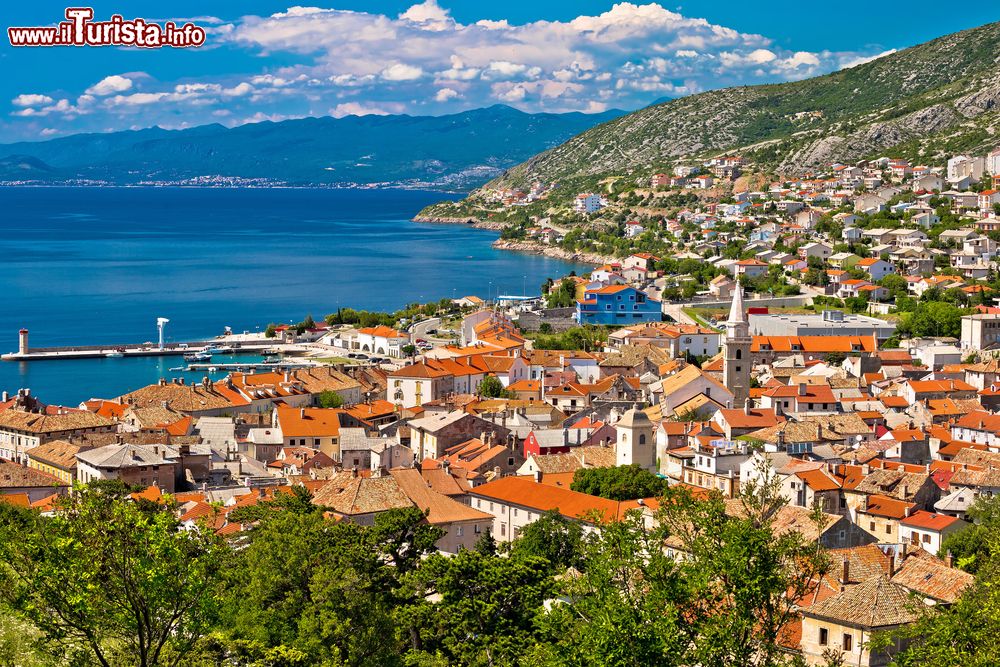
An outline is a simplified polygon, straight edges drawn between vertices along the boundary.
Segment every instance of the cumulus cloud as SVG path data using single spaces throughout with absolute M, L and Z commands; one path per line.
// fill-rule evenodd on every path
M 33 107 L 51 104 L 54 100 L 53 98 L 47 95 L 37 94 L 20 94 L 12 100 L 12 105 L 20 107 Z
M 388 115 L 394 113 L 398 113 L 402 111 L 401 105 L 393 105 L 396 109 L 391 109 L 354 102 L 342 103 L 330 109 L 330 115 L 338 118 L 350 115 L 358 116 L 373 115 Z
M 745 33 L 651 3 L 619 2 L 601 14 L 577 16 L 571 20 L 516 22 L 500 18 L 465 24 L 456 20 L 441 0 L 423 0 L 396 15 L 296 5 L 270 15 L 250 15 L 212 28 L 215 48 L 244 50 L 262 64 L 237 73 L 158 83 L 139 71 L 108 76 L 83 91 L 44 91 L 13 98 L 8 114 L 17 118 L 49 116 L 82 118 L 94 128 L 127 127 L 140 118 L 149 124 L 177 122 L 178 116 L 192 124 L 224 118 L 235 123 L 254 119 L 329 114 L 337 116 L 396 113 L 437 113 L 502 102 L 530 111 L 599 111 L 610 107 L 637 108 L 663 96 L 679 96 L 725 86 L 794 80 L 863 63 L 878 55 L 860 52 L 794 51 L 782 47 L 767 36 Z
M 564 21 L 539 21 L 517 24 L 504 20 L 484 20 L 469 24 L 458 23 L 437 0 L 426 0 L 393 17 L 376 13 L 299 6 L 267 17 L 246 17 L 225 39 L 265 53 L 284 51 L 313 59 L 311 63 L 287 67 L 282 74 L 303 73 L 343 86 L 364 84 L 372 101 L 429 100 L 444 104 L 459 96 L 437 92 L 445 88 L 462 92 L 462 98 L 484 104 L 494 101 L 517 103 L 526 108 L 557 108 L 547 102 L 559 98 L 560 109 L 568 103 L 585 110 L 603 89 L 621 91 L 620 107 L 638 106 L 651 100 L 652 94 L 682 94 L 728 85 L 788 80 L 836 69 L 844 62 L 865 55 L 784 50 L 766 36 L 745 33 L 671 11 L 656 3 L 640 4 L 621 2 L 601 14 Z M 579 86 L 555 86 L 573 82 Z
M 99 96 L 103 96 L 126 91 L 132 88 L 134 82 L 130 78 L 119 75 L 111 75 L 103 79 L 86 90 L 87 94 Z
M 421 78 L 424 73 L 422 68 L 402 63 L 395 63 L 382 70 L 381 75 L 384 80 L 389 81 L 410 81 Z
M 440 102 L 447 102 L 453 99 L 460 97 L 460 94 L 455 90 L 451 88 L 441 88 L 436 93 L 434 97 L 435 101 Z

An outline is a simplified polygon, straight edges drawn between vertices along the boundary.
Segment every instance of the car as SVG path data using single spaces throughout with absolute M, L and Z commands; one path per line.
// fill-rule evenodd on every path
M 426 332 L 428 336 L 429 335 L 434 335 L 438 333 L 438 330 L 436 329 L 431 329 Z
M 415 341 L 416 344 L 426 344 L 427 342 L 425 339 L 421 338 L 416 338 Z

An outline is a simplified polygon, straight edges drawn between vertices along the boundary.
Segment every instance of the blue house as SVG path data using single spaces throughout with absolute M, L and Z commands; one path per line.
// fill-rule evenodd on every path
M 660 301 L 650 299 L 645 293 L 626 285 L 610 285 L 600 288 L 586 290 L 583 299 L 577 302 L 576 320 L 580 324 L 613 325 L 623 326 L 643 322 L 660 322 L 662 318 Z

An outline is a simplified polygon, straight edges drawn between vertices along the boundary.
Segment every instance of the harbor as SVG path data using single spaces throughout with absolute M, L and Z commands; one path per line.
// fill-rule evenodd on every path
M 270 339 L 243 339 L 235 342 L 222 344 L 219 339 L 204 341 L 178 342 L 167 343 L 162 340 L 162 326 L 160 326 L 161 337 L 158 343 L 147 342 L 141 343 L 70 346 L 33 348 L 29 346 L 29 333 L 27 329 L 19 330 L 19 345 L 17 351 L 0 355 L 0 361 L 41 361 L 45 360 L 175 356 L 190 357 L 192 361 L 206 361 L 213 354 L 279 354 L 283 350 Z

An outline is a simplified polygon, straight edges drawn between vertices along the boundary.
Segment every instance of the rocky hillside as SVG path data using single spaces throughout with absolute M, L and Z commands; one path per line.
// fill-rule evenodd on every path
M 491 184 L 517 187 L 533 181 L 565 181 L 608 174 L 642 173 L 684 159 L 737 150 L 761 165 L 788 171 L 804 170 L 833 160 L 853 161 L 886 153 L 934 162 L 950 152 L 989 149 L 1000 143 L 998 112 L 1000 94 L 1000 22 L 950 35 L 832 74 L 798 82 L 718 90 L 650 106 L 594 128 L 515 167 Z

